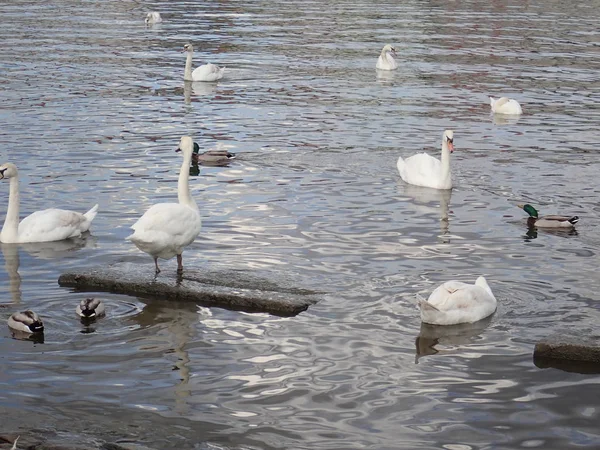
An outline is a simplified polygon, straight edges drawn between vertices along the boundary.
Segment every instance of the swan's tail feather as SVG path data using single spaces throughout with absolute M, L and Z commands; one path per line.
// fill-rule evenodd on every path
M 84 218 L 85 217 L 87 221 L 91 223 L 93 221 L 97 214 L 99 206 L 98 204 L 97 204 L 84 214 Z
M 490 101 L 490 106 L 493 107 L 496 101 L 497 100 L 492 97 L 489 97 Z
M 417 298 L 419 306 L 421 310 L 428 311 L 434 311 L 439 312 L 440 310 L 431 304 L 421 296 L 422 295 L 417 294 Z
M 574 225 L 575 224 L 579 221 L 579 217 L 578 216 L 574 216 L 567 220 L 570 222 L 570 223 Z

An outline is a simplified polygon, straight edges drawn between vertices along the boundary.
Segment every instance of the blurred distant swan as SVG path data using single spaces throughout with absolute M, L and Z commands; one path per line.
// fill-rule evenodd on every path
M 398 68 L 397 64 L 395 60 L 396 53 L 396 49 L 390 44 L 386 44 L 383 48 L 376 64 L 376 68 L 380 70 L 394 70 Z
M 162 22 L 162 18 L 159 12 L 153 11 L 155 12 L 151 12 L 147 13 L 145 20 L 145 23 L 148 24 L 160 23 Z
M 498 99 L 494 99 L 493 97 L 489 97 L 490 99 L 490 104 L 492 113 L 500 114 L 513 115 L 518 115 L 522 114 L 522 109 L 520 104 L 516 100 L 505 97 L 502 97 Z
M 442 144 L 441 161 L 425 153 L 421 153 L 410 157 L 405 160 L 400 156 L 397 163 L 398 170 L 401 177 L 405 182 L 410 184 L 438 189 L 452 189 L 452 183 L 450 165 L 450 154 L 454 151 L 452 130 L 445 130 L 443 136 Z
M 184 50 L 187 54 L 184 75 L 184 81 L 194 81 L 213 82 L 219 80 L 223 77 L 225 68 L 221 68 L 216 65 L 209 63 L 200 66 L 192 71 L 193 45 L 189 43 L 184 45 Z
M 141 250 L 151 255 L 154 259 L 156 273 L 159 274 L 158 258 L 167 259 L 177 256 L 178 268 L 179 273 L 183 270 L 182 255 L 184 248 L 193 242 L 200 232 L 201 228 L 201 220 L 199 210 L 189 191 L 189 168 L 191 163 L 193 150 L 193 142 L 191 137 L 183 136 L 177 150 L 183 152 L 183 161 L 180 171 L 178 185 L 178 203 L 160 203 L 154 205 L 131 227 L 135 232 L 126 238 L 130 240 Z
M 63 209 L 49 209 L 37 211 L 26 217 L 19 224 L 19 200 L 18 171 L 16 166 L 11 163 L 0 164 L 0 179 L 10 179 L 10 184 L 8 208 L 3 228 L 0 234 L 0 242 L 7 243 L 24 243 L 57 241 L 79 236 L 89 230 L 90 226 L 98 211 L 98 204 L 84 214 Z
M 480 276 L 473 285 L 454 280 L 446 282 L 434 290 L 427 300 L 420 298 L 419 303 L 422 322 L 437 325 L 453 325 L 463 323 L 473 323 L 491 315 L 496 310 L 497 302 L 485 278 Z

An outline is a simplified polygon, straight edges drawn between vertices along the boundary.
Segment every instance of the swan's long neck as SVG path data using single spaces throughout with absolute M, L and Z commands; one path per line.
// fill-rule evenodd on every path
M 448 147 L 446 139 L 445 140 L 445 136 L 442 143 L 441 161 L 442 169 L 442 179 L 445 179 L 450 176 L 450 151 Z
M 191 162 L 191 153 L 189 154 L 184 154 L 183 162 L 180 171 L 178 182 L 178 200 L 180 204 L 190 207 L 197 211 L 198 211 L 197 205 L 190 193 L 189 186 L 189 170 Z
M 10 183 L 8 208 L 4 224 L 0 234 L 0 241 L 6 243 L 13 243 L 17 242 L 18 238 L 19 210 L 19 188 L 18 177 L 16 176 L 10 179 Z
M 193 81 L 192 74 L 192 52 L 188 50 L 187 54 L 185 67 L 184 76 L 184 80 L 187 81 Z

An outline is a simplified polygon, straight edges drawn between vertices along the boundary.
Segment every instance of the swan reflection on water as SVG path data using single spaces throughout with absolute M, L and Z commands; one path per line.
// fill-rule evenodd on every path
M 11 302 L 15 304 L 21 303 L 21 277 L 19 273 L 20 261 L 19 250 L 23 250 L 27 253 L 35 258 L 44 260 L 60 258 L 83 248 L 91 248 L 96 246 L 97 239 L 88 232 L 79 237 L 60 241 L 34 243 L 14 244 L 0 243 L 0 248 L 4 261 L 4 265 L 9 281 L 9 292 L 11 296 Z
M 439 354 L 440 355 L 456 353 L 456 350 L 437 350 L 436 345 L 447 346 L 460 346 L 472 344 L 480 336 L 490 323 L 494 314 L 477 322 L 446 326 L 433 325 L 422 323 L 419 334 L 415 341 L 416 352 L 415 363 L 417 363 L 420 357 Z
M 491 118 L 492 122 L 496 125 L 513 125 L 518 123 L 521 117 L 520 115 L 493 114 L 491 114 Z
M 216 92 L 218 84 L 215 82 L 200 82 L 184 81 L 184 101 L 187 105 L 191 104 L 191 98 L 193 93 L 196 96 L 206 96 L 214 94 Z
M 450 243 L 449 228 L 449 206 L 452 193 L 451 189 L 441 190 L 418 186 L 402 183 L 403 194 L 413 200 L 419 212 L 423 214 L 439 214 L 440 226 L 440 232 L 439 239 L 441 243 Z M 439 211 L 437 211 L 435 204 L 439 204 Z

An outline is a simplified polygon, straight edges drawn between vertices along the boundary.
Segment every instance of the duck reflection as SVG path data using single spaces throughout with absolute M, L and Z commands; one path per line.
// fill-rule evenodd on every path
M 470 345 L 488 326 L 491 322 L 493 315 L 492 315 L 477 322 L 446 326 L 433 325 L 422 323 L 419 334 L 415 341 L 416 351 L 415 364 L 423 356 L 439 354 L 451 354 L 455 351 L 449 350 L 437 350 L 436 345 L 451 346 Z
M 449 228 L 449 206 L 452 193 L 452 189 L 442 190 L 434 189 L 406 184 L 403 184 L 404 189 L 403 190 L 405 195 L 414 199 L 415 203 L 428 205 L 423 212 L 425 214 L 430 214 L 434 211 L 434 207 L 430 207 L 431 204 L 439 203 L 440 231 L 439 239 L 441 243 L 450 243 Z
M 96 239 L 88 233 L 86 233 L 80 237 L 61 241 L 19 244 L 14 244 L 0 243 L 0 248 L 4 261 L 4 265 L 9 281 L 9 291 L 12 303 L 16 304 L 21 303 L 21 277 L 19 273 L 20 261 L 19 249 L 21 249 L 30 255 L 36 258 L 45 260 L 63 257 L 72 252 L 87 247 L 95 247 L 96 243 Z
M 574 227 L 570 229 L 544 229 L 541 231 L 545 234 L 550 234 L 559 237 L 567 238 L 571 237 L 578 236 L 578 233 Z M 528 227 L 527 233 L 522 238 L 527 242 L 528 242 L 538 237 L 539 229 L 535 227 Z

